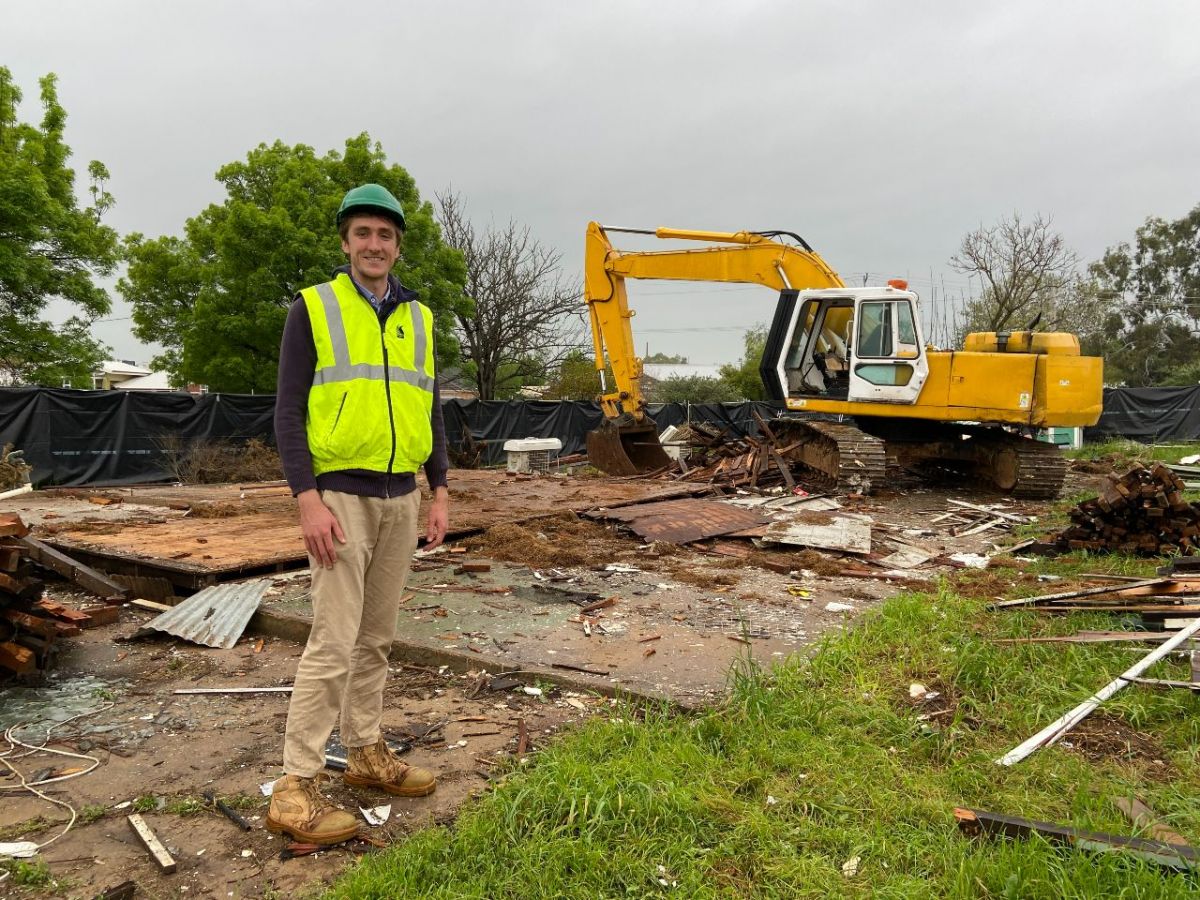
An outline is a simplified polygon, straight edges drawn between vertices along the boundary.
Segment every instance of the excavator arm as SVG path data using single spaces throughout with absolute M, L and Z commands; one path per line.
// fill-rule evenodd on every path
M 594 345 L 595 365 L 603 378 L 606 356 L 611 365 L 615 383 L 611 391 L 606 385 L 600 401 L 606 418 L 624 426 L 641 425 L 646 421 L 645 402 L 640 385 L 643 364 L 636 354 L 625 282 L 627 278 L 760 284 L 775 289 L 837 288 L 845 286 L 835 271 L 807 245 L 800 247 L 778 242 L 765 235 L 752 232 L 725 233 L 662 228 L 647 230 L 608 228 L 592 221 L 587 228 L 584 269 L 585 299 L 588 306 Z M 700 241 L 720 245 L 696 249 L 640 252 L 616 250 L 608 238 L 608 231 L 653 235 L 661 239 Z

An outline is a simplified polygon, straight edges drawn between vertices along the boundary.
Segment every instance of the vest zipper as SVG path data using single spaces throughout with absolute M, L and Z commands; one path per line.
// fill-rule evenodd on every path
M 383 356 L 384 378 L 391 437 L 391 450 L 387 470 L 387 480 L 385 484 L 385 497 L 390 498 L 390 479 L 395 457 L 397 441 L 392 403 L 390 391 L 389 360 L 385 337 L 386 333 L 386 322 L 380 322 L 380 329 L 381 347 Z

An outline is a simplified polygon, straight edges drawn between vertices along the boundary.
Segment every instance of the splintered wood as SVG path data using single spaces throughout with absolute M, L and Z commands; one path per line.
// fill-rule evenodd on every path
M 1148 469 L 1139 463 L 1123 476 L 1108 476 L 1110 482 L 1099 497 L 1081 502 L 1070 514 L 1073 524 L 1054 537 L 1054 546 L 1061 550 L 1111 551 L 1153 556 L 1177 553 L 1193 554 L 1200 543 L 1200 504 L 1190 503 L 1183 497 L 1184 481 L 1163 464 L 1156 463 Z
M 0 519 L 0 668 L 19 674 L 29 674 L 49 667 L 57 650 L 56 641 L 60 638 L 79 634 L 81 629 L 114 622 L 118 614 L 118 606 L 102 605 L 86 610 L 73 609 L 42 597 L 44 583 L 35 574 L 35 564 L 54 570 L 104 597 L 113 596 L 117 599 L 124 589 L 102 575 L 57 552 L 47 553 L 49 548 L 29 536 L 24 522 L 16 514 L 1 514 Z
M 675 477 L 685 481 L 714 483 L 729 488 L 763 489 L 781 486 L 791 491 L 796 483 L 788 456 L 799 444 L 782 446 L 766 421 L 755 414 L 762 433 L 760 437 L 734 437 L 712 426 L 694 422 L 687 425 L 689 442 L 693 448 L 690 466 L 684 466 L 684 471 Z

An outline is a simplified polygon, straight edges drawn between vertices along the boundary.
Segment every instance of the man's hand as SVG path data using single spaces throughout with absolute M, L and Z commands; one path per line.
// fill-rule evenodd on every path
M 448 490 L 445 486 L 434 489 L 432 501 L 429 510 L 427 524 L 426 544 L 422 549 L 429 552 L 443 543 L 448 529 Z
M 332 568 L 337 559 L 334 540 L 344 544 L 346 540 L 341 527 L 334 514 L 323 502 L 318 491 L 313 488 L 297 495 L 302 532 L 307 550 L 321 568 Z

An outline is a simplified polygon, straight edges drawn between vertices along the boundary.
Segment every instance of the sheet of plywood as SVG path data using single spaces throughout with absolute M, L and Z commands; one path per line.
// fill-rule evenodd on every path
M 771 523 L 767 528 L 763 540 L 770 543 L 778 543 L 810 548 L 833 550 L 858 554 L 869 554 L 871 550 L 871 527 L 869 521 L 838 515 L 825 524 L 798 520 L 787 520 Z

